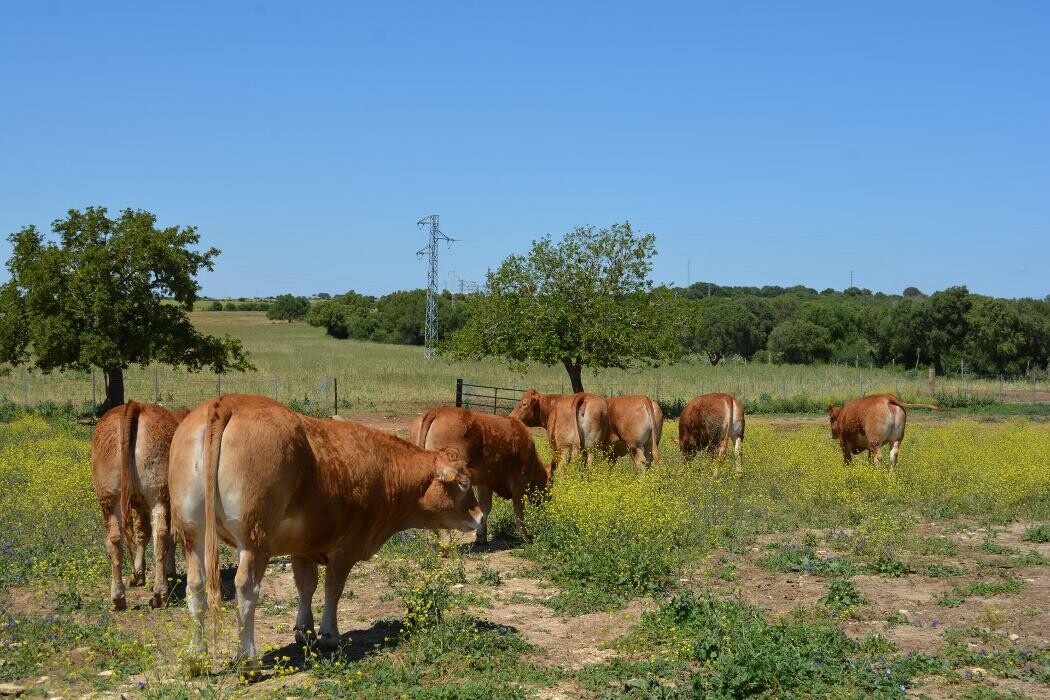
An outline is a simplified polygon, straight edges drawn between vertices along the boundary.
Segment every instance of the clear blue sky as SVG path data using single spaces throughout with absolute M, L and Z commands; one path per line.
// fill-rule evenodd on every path
M 627 219 L 658 236 L 654 279 L 679 284 L 700 279 L 727 284 L 792 284 L 844 288 L 853 269 L 857 285 L 896 293 L 911 284 L 927 291 L 961 283 L 982 294 L 1043 297 L 1050 284 L 1050 2 L 770 2 L 752 3 L 378 2 L 124 3 L 45 0 L 0 5 L 0 228 L 4 235 L 32 222 L 45 228 L 70 207 L 148 208 L 165 224 L 194 224 L 223 254 L 202 281 L 204 294 L 221 295 L 359 291 L 376 294 L 424 284 L 417 219 L 437 211 L 446 232 L 462 241 L 442 252 L 442 277 L 482 281 L 486 270 L 540 235 Z

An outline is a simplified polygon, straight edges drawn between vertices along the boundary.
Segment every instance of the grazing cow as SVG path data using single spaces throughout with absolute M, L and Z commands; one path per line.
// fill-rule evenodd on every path
M 942 410 L 934 405 L 905 403 L 890 394 L 877 394 L 850 401 L 839 407 L 828 405 L 832 437 L 840 442 L 845 464 L 851 464 L 853 455 L 867 450 L 870 458 L 877 464 L 882 463 L 882 445 L 890 443 L 890 468 L 895 468 L 901 443 L 905 430 L 907 408 L 929 408 L 935 410 Z
M 175 576 L 175 554 L 171 535 L 168 490 L 168 460 L 170 443 L 179 422 L 187 412 L 172 413 L 159 405 L 131 402 L 109 409 L 97 423 L 92 439 L 92 474 L 95 491 L 100 503 L 106 539 L 106 549 L 111 565 L 111 601 L 115 610 L 124 610 L 127 606 L 122 571 L 123 549 L 125 542 L 133 558 L 131 586 L 145 585 L 145 547 L 152 531 L 155 560 L 154 583 L 150 605 L 155 608 L 162 606 L 168 589 L 168 578 Z
M 543 427 L 546 431 L 557 461 L 564 454 L 566 464 L 572 460 L 576 449 L 584 453 L 586 466 L 590 466 L 592 459 L 591 448 L 603 448 L 607 445 L 609 428 L 607 400 L 602 397 L 583 392 L 572 395 L 542 394 L 530 387 L 508 416 L 519 420 L 529 427 Z
M 412 442 L 429 450 L 446 448 L 456 450 L 464 458 L 485 517 L 475 535 L 475 544 L 482 545 L 487 544 L 487 518 L 492 506 L 492 492 L 512 501 L 516 520 L 523 534 L 527 534 L 523 517 L 524 496 L 533 492 L 545 492 L 548 488 L 556 463 L 544 464 L 537 453 L 532 435 L 521 421 L 513 418 L 472 412 L 461 408 L 441 407 L 430 410 L 414 423 L 412 433 Z
M 178 428 L 171 444 L 170 481 L 173 522 L 186 547 L 188 608 L 196 623 L 189 648 L 194 652 L 206 649 L 203 631 L 205 586 L 213 618 L 220 605 L 218 539 L 238 549 L 238 564 L 235 579 L 240 640 L 238 658 L 255 660 L 254 612 L 266 566 L 272 556 L 289 555 L 300 601 L 294 630 L 299 644 L 314 637 L 312 601 L 318 582 L 318 564 L 326 564 L 325 601 L 317 643 L 322 649 L 338 646 L 337 606 L 351 566 L 372 556 L 394 533 L 411 528 L 471 530 L 481 525 L 482 516 L 464 460 L 447 452 L 429 452 L 391 435 L 354 422 L 309 418 L 265 397 L 233 394 L 208 401 L 195 408 Z
M 725 393 L 713 393 L 697 396 L 686 405 L 679 419 L 679 436 L 675 441 L 679 446 L 685 458 L 690 460 L 699 450 L 706 449 L 713 455 L 722 458 L 727 450 L 729 441 L 733 440 L 736 468 L 739 473 L 741 466 L 741 456 L 745 425 L 745 417 L 742 403 L 732 395 Z
M 654 461 L 660 461 L 659 444 L 663 426 L 663 416 L 661 408 L 647 396 L 638 395 L 607 398 L 609 422 L 609 441 L 617 457 L 630 454 L 638 471 L 641 472 Z

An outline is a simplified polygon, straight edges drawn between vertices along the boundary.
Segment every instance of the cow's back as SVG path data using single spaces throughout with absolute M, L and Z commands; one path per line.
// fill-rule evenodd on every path
M 852 400 L 843 405 L 838 418 L 838 428 L 841 440 L 855 449 L 863 449 L 886 442 L 895 438 L 899 440 L 903 435 L 906 418 L 906 413 L 892 395 L 878 394 Z
M 154 404 L 135 403 L 118 406 L 106 412 L 96 425 L 92 438 L 92 474 L 97 495 L 101 498 L 116 495 L 120 492 L 121 450 L 121 441 L 124 430 L 125 411 L 133 411 L 133 424 L 128 426 L 130 476 L 137 482 L 135 491 L 151 501 L 156 497 L 163 497 L 167 489 L 169 449 L 171 441 L 178 424 L 177 418 L 164 408 Z
M 689 446 L 700 449 L 719 443 L 725 436 L 733 416 L 735 397 L 726 393 L 712 393 L 696 397 L 686 405 L 679 419 L 679 441 L 684 450 Z

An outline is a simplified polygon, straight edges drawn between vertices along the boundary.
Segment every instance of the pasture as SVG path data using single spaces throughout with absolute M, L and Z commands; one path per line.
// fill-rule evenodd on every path
M 108 606 L 108 573 L 98 509 L 91 486 L 89 429 L 65 418 L 18 414 L 0 428 L 0 682 L 22 686 L 26 695 L 128 694 L 135 697 L 608 698 L 917 696 L 983 698 L 1046 697 L 1050 690 L 1050 427 L 1020 419 L 989 423 L 959 418 L 910 424 L 896 474 L 858 459 L 847 469 L 823 425 L 749 417 L 743 474 L 703 457 L 686 465 L 671 440 L 678 426 L 665 424 L 663 462 L 639 478 L 627 460 L 559 470 L 549 501 L 527 508 L 532 542 L 518 540 L 507 502 L 498 500 L 490 531 L 496 542 L 484 551 L 463 547 L 446 558 L 438 556 L 431 536 L 414 530 L 396 537 L 371 561 L 354 568 L 340 605 L 345 645 L 330 656 L 292 643 L 295 591 L 287 559 L 272 560 L 263 585 L 255 632 L 266 653 L 262 671 L 246 671 L 230 664 L 235 621 L 227 603 L 219 651 L 202 677 L 187 673 L 203 661 L 185 656 L 189 622 L 180 580 L 173 581 L 171 606 L 149 610 L 147 588 L 128 588 L 129 611 L 114 614 Z
M 302 408 L 329 410 L 334 400 L 330 379 L 338 379 L 340 412 L 347 415 L 380 412 L 397 415 L 414 414 L 434 405 L 451 402 L 457 376 L 479 384 L 513 387 L 534 386 L 548 392 L 564 392 L 569 387 L 563 367 L 534 366 L 523 376 L 495 361 L 455 362 L 441 357 L 424 364 L 420 347 L 335 339 L 304 323 L 269 322 L 263 312 L 192 312 L 189 318 L 201 332 L 217 335 L 230 334 L 242 341 L 258 371 L 217 376 L 162 367 L 130 368 L 126 374 L 127 398 L 172 406 L 192 406 L 220 391 L 263 394 Z M 908 401 L 938 400 L 945 405 L 972 405 L 985 412 L 1050 416 L 1050 397 L 1045 380 L 998 382 L 962 376 L 939 377 L 931 397 L 925 373 L 861 367 L 764 364 L 760 362 L 712 366 L 705 358 L 660 368 L 635 372 L 612 370 L 583 374 L 586 389 L 604 395 L 643 393 L 667 402 L 685 401 L 702 392 L 727 391 L 743 399 L 749 412 L 778 413 L 822 413 L 826 403 L 878 392 L 896 392 Z M 91 405 L 92 377 L 86 373 L 23 374 L 18 368 L 0 379 L 0 396 L 16 404 L 71 403 L 77 408 Z M 101 396 L 101 380 L 96 378 L 96 394 Z

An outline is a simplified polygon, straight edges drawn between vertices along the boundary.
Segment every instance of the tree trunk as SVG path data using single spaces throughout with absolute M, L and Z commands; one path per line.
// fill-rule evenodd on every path
M 104 369 L 104 375 L 106 395 L 106 400 L 100 408 L 100 414 L 114 407 L 118 406 L 124 403 L 124 380 L 122 367 Z
M 582 380 L 582 363 L 578 358 L 574 361 L 569 358 L 563 358 L 563 363 L 570 378 L 573 394 L 584 391 Z

